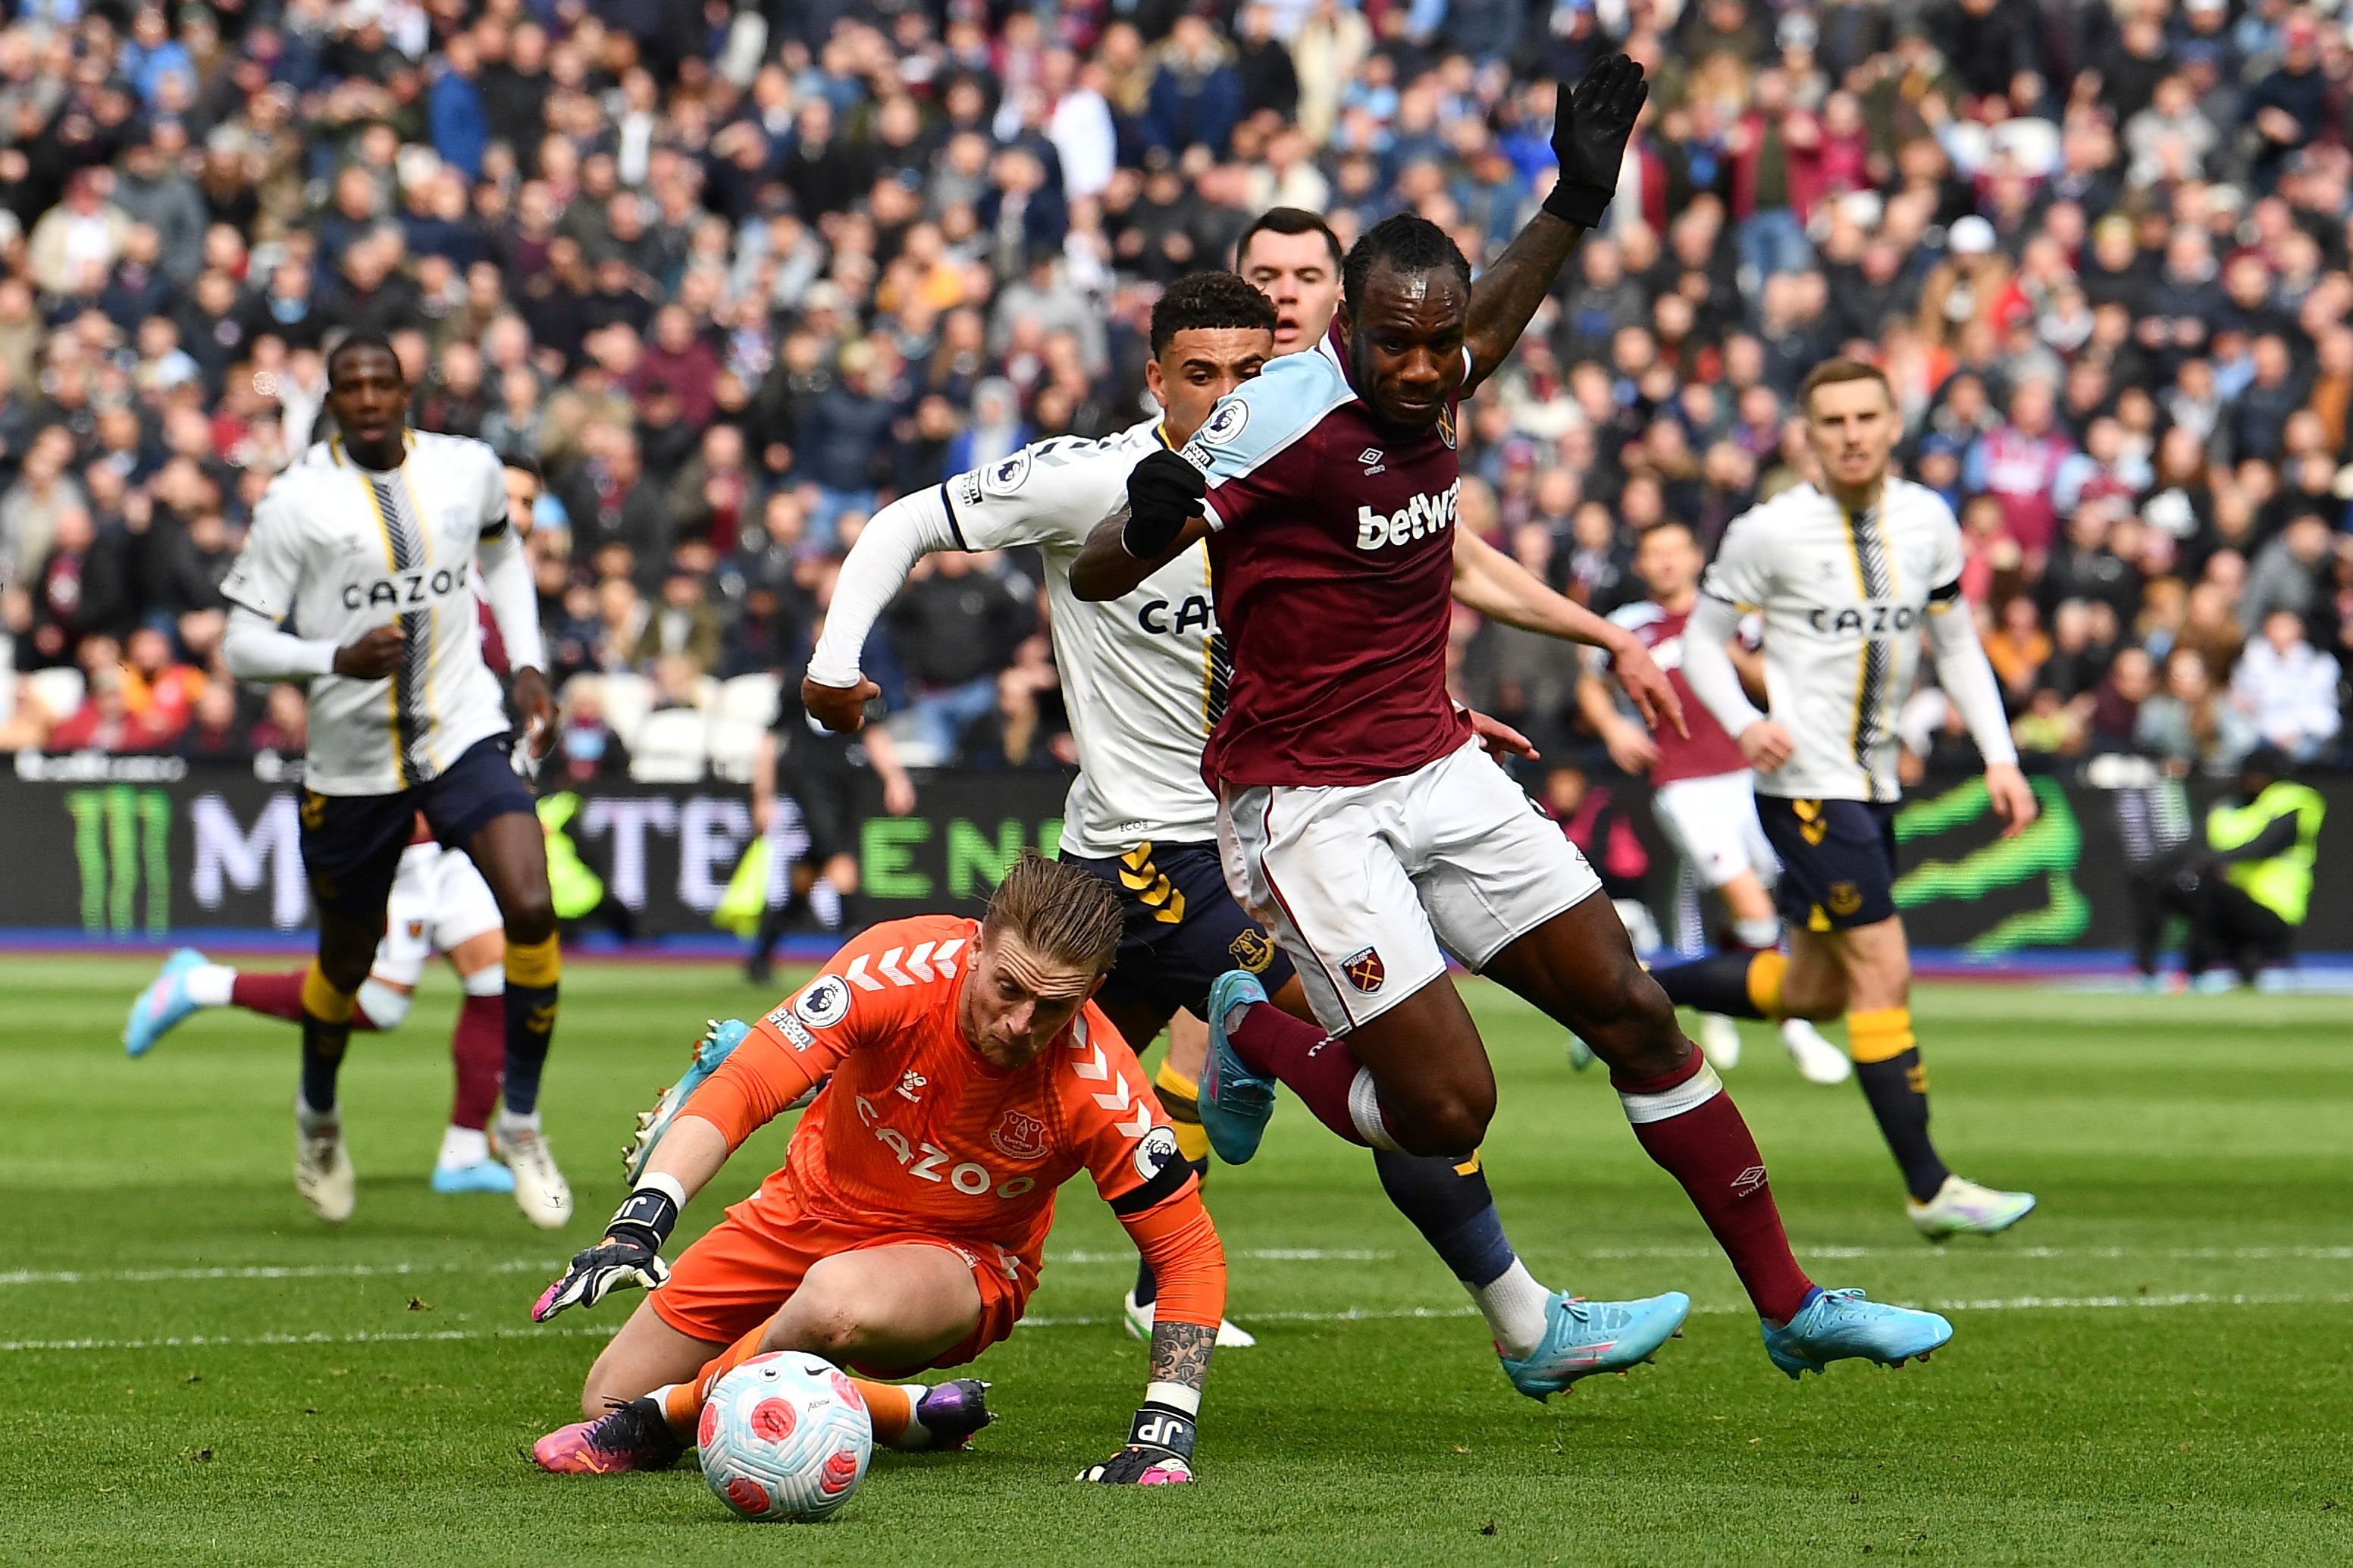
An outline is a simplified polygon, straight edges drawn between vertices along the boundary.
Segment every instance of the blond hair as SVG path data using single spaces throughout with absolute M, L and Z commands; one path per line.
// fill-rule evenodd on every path
M 1082 965 L 1098 975 L 1112 966 L 1125 924 L 1119 901 L 1109 882 L 1078 867 L 1047 858 L 1031 849 L 1010 868 L 989 900 L 983 923 L 987 933 L 1014 935 L 1035 952 L 1060 963 Z
M 1891 384 L 1883 372 L 1878 366 L 1855 358 L 1841 356 L 1821 362 L 1805 377 L 1798 391 L 1798 405 L 1801 411 L 1810 414 L 1810 400 L 1814 392 L 1821 386 L 1870 380 L 1879 384 L 1892 406 L 1894 401 Z

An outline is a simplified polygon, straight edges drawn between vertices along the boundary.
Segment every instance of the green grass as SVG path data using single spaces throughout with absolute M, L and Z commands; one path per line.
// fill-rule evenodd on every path
M 674 1069 L 702 1020 L 765 1004 L 718 969 L 575 967 L 548 1092 L 549 1126 L 579 1194 L 580 1219 L 560 1238 L 529 1230 L 504 1198 L 437 1198 L 424 1184 L 446 1104 L 451 986 L 438 976 L 404 1031 L 356 1043 L 344 1092 L 362 1194 L 353 1223 L 332 1233 L 311 1222 L 288 1181 L 294 1041 L 288 1026 L 230 1013 L 198 1017 L 138 1064 L 117 1047 L 121 1009 L 148 967 L 112 960 L 0 963 L 0 1193 L 6 1194 L 0 1330 L 0 1562 L 34 1563 L 694 1563 L 1085 1564 L 1096 1568 L 1284 1563 L 2342 1563 L 2353 1554 L 2353 1210 L 2346 1119 L 2353 1072 L 2341 999 L 2137 999 L 1944 987 L 1918 999 L 1946 1151 L 1964 1171 L 2040 1192 L 2044 1208 L 2011 1240 L 1933 1249 L 1914 1239 L 1859 1095 L 1804 1086 L 1763 1030 L 1730 1080 L 1772 1163 L 1785 1215 L 1818 1279 L 1950 1308 L 1959 1338 L 1928 1367 L 1887 1373 L 1849 1363 L 1796 1386 L 1770 1368 L 1734 1280 L 1674 1185 L 1641 1155 L 1600 1077 L 1568 1072 L 1556 1029 L 1500 991 L 1471 987 L 1504 1087 L 1487 1160 L 1509 1226 L 1539 1275 L 1598 1296 L 1688 1289 L 1699 1309 L 1658 1365 L 1538 1407 L 1509 1392 L 1454 1283 L 1382 1201 L 1365 1159 L 1287 1106 L 1252 1167 L 1218 1173 L 1209 1194 L 1232 1258 L 1233 1310 L 1261 1340 L 1212 1371 L 1197 1486 L 1170 1493 L 1109 1493 L 1066 1483 L 1117 1441 L 1143 1384 L 1143 1352 L 1113 1323 L 1129 1256 L 1114 1223 L 1081 1184 L 1068 1196 L 1029 1326 L 980 1362 L 1004 1418 L 970 1455 L 881 1459 L 851 1507 L 821 1528 L 750 1527 L 730 1520 L 691 1470 L 592 1482 L 537 1475 L 520 1450 L 575 1411 L 580 1375 L 628 1303 L 531 1329 L 529 1300 L 619 1198 L 617 1152 L 631 1113 Z M 784 1133 L 769 1129 L 717 1185 L 732 1200 L 773 1165 Z

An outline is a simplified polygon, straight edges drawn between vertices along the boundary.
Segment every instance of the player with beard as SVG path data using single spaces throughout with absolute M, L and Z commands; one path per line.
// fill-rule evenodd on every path
M 1941 1317 L 1815 1286 L 1792 1257 L 1754 1140 L 1712 1069 L 1676 1026 L 1672 1005 L 1641 967 L 1591 869 L 1480 746 L 1445 688 L 1459 465 L 1456 404 L 1502 364 L 1584 231 L 1602 218 L 1647 89 L 1639 66 L 1612 55 L 1560 97 L 1552 140 L 1561 173 L 1541 212 L 1479 280 L 1442 228 L 1409 214 L 1375 225 L 1345 258 L 1342 311 L 1317 351 L 1282 358 L 1219 404 L 1180 455 L 1147 454 L 1128 478 L 1129 515 L 1098 527 L 1072 574 L 1082 597 L 1115 597 L 1206 535 L 1219 619 L 1234 651 L 1229 699 L 1203 757 L 1204 775 L 1219 792 L 1220 847 L 1229 887 L 1281 940 L 1330 1037 L 1302 1048 L 1247 973 L 1229 973 L 1213 989 L 1200 1111 L 1210 1142 L 1230 1163 L 1252 1157 L 1281 1080 L 1334 1131 L 1365 1145 L 1461 1158 L 1478 1148 L 1495 1105 L 1493 1072 L 1440 950 L 1491 975 L 1581 1037 L 1609 1066 L 1640 1142 L 1685 1188 L 1751 1294 L 1770 1359 L 1790 1376 L 1851 1356 L 1897 1365 L 1947 1342 L 1952 1327 Z
M 1225 658 L 1204 552 L 1185 551 L 1111 605 L 1088 604 L 1070 592 L 1069 568 L 1096 523 L 1122 509 L 1128 473 L 1143 455 L 1187 441 L 1218 398 L 1259 373 L 1277 312 L 1233 274 L 1197 274 L 1174 284 L 1155 309 L 1147 384 L 1166 415 L 1107 441 L 1051 440 L 878 511 L 846 561 L 802 696 L 810 711 L 836 727 L 855 727 L 872 687 L 859 676 L 858 657 L 871 623 L 925 552 L 1037 544 L 1043 554 L 1056 647 L 1082 757 L 1062 829 L 1062 855 L 1120 889 L 1129 932 L 1102 997 L 1105 1011 L 1128 1038 L 1147 1042 L 1167 1026 L 1172 1042 L 1155 1081 L 1187 1157 L 1206 1174 L 1207 1145 L 1192 1108 L 1206 1033 L 1195 1019 L 1219 973 L 1239 967 L 1254 972 L 1280 1005 L 1305 1014 L 1306 997 L 1265 930 L 1232 901 L 1215 849 L 1216 801 L 1200 780 L 1200 750 L 1224 698 Z M 1476 1159 L 1424 1159 L 1388 1150 L 1376 1156 L 1385 1191 L 1423 1233 L 1482 1308 L 1514 1386 L 1540 1398 L 1587 1374 L 1637 1361 L 1656 1344 L 1620 1331 L 1617 1306 L 1546 1291 L 1513 1252 Z M 1506 563 L 1503 570 L 1467 573 L 1461 596 L 1481 611 L 1554 633 L 1607 639 L 1611 629 Z M 1147 1263 L 1124 1308 L 1132 1330 L 1148 1335 L 1155 1282 Z M 1319 1027 L 1275 1015 L 1269 1028 L 1290 1023 L 1305 1047 L 1322 1037 Z M 1303 305 L 1328 320 L 1337 292 Z M 1225 1324 L 1219 1342 L 1236 1343 L 1240 1331 Z

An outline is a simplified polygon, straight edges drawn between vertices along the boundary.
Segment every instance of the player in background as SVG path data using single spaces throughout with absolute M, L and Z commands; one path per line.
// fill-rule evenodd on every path
M 1936 492 L 1886 472 L 1901 424 L 1884 374 L 1862 362 L 1835 358 L 1814 368 L 1799 389 L 1810 448 L 1821 474 L 1735 519 L 1709 567 L 1683 642 L 1684 679 L 1756 770 L 1757 814 L 1784 868 L 1776 894 L 1788 923 L 1790 952 L 1731 952 L 1660 972 L 1659 983 L 1677 1003 L 1746 1017 L 1846 1018 L 1857 1079 L 1904 1176 L 1912 1222 L 1928 1238 L 2006 1230 L 2035 1207 L 2033 1194 L 1991 1189 L 1951 1173 L 1930 1140 L 1927 1082 L 1909 1014 L 1910 963 L 1904 925 L 1894 903 L 1896 715 L 1913 686 L 1926 632 L 1943 687 L 1981 751 L 1990 806 L 2015 835 L 2035 817 L 2036 799 L 2019 769 L 1999 689 L 1961 592 L 1962 538 L 1950 509 Z M 1762 611 L 1769 715 L 1751 703 L 1725 647 L 1741 615 Z
M 1206 1173 L 1208 1147 L 1193 1108 L 1200 1047 L 1187 1058 L 1189 1013 L 1206 1013 L 1216 977 L 1236 967 L 1257 974 L 1280 1005 L 1305 1014 L 1305 994 L 1262 927 L 1234 904 L 1214 848 L 1216 803 L 1200 779 L 1200 750 L 1222 702 L 1227 667 L 1203 552 L 1186 552 L 1113 604 L 1090 604 L 1071 593 L 1070 567 L 1095 524 L 1122 510 L 1127 474 L 1142 454 L 1189 439 L 1218 398 L 1250 378 L 1268 356 L 1274 313 L 1268 300 L 1230 274 L 1201 273 L 1178 280 L 1155 307 L 1147 384 L 1166 416 L 1104 441 L 1053 440 L 878 511 L 845 563 L 802 699 L 826 723 L 854 727 L 874 689 L 858 672 L 867 630 L 926 551 L 1041 545 L 1059 664 L 1082 758 L 1065 813 L 1061 855 L 1120 889 L 1129 927 L 1102 1003 L 1125 1037 L 1147 1041 L 1168 1026 L 1172 1043 L 1156 1080 L 1187 1157 Z M 1513 1252 L 1475 1157 L 1425 1160 L 1388 1150 L 1376 1158 L 1385 1190 L 1481 1305 L 1514 1385 L 1538 1397 L 1656 1347 L 1618 1333 L 1614 1304 L 1584 1302 L 1544 1289 Z M 1561 635 L 1609 636 L 1609 628 L 1507 563 L 1507 572 L 1465 568 L 1462 598 L 1486 613 Z M 1124 1306 L 1131 1326 L 1145 1328 L 1154 1287 L 1149 1261 Z M 1304 1021 L 1293 1025 L 1309 1047 L 1322 1032 Z
M 1146 1394 L 1123 1448 L 1081 1479 L 1143 1485 L 1188 1481 L 1199 1401 L 1225 1296 L 1225 1258 L 1193 1175 L 1133 1053 L 1092 1000 L 1121 944 L 1124 921 L 1113 889 L 1098 877 L 1030 853 L 1007 873 L 981 921 L 935 916 L 882 923 L 852 941 L 807 987 L 767 1015 L 686 1101 L 598 1246 L 582 1252 L 533 1310 L 538 1321 L 632 1284 L 652 1292 L 595 1361 L 580 1401 L 588 1418 L 542 1437 L 533 1455 L 549 1470 L 591 1474 L 668 1467 L 692 1440 L 707 1391 L 726 1370 L 766 1351 L 803 1350 L 881 1380 L 965 1363 L 1012 1331 L 1036 1284 L 1059 1186 L 1084 1169 L 1162 1279 Z M 667 1268 L 659 1255 L 681 1212 L 751 1133 L 821 1081 L 826 1083 L 793 1132 L 786 1164 Z M 923 1385 L 861 1382 L 878 1440 L 897 1447 L 957 1447 L 987 1419 L 976 1382 Z
M 541 1129 L 537 1097 L 556 1013 L 560 959 L 544 852 L 530 790 L 511 763 L 506 699 L 481 650 L 475 572 L 512 667 L 530 756 L 544 756 L 554 730 L 531 572 L 511 518 L 504 467 L 491 447 L 470 439 L 413 431 L 406 425 L 409 391 L 395 352 L 379 335 L 349 334 L 329 353 L 327 407 L 341 432 L 275 478 L 257 506 L 245 548 L 222 586 L 231 609 L 223 653 L 237 679 L 307 682 L 311 721 L 301 812 L 301 845 L 320 927 L 318 955 L 301 987 L 301 1077 L 297 1097 L 297 1187 L 322 1220 L 348 1220 L 356 1194 L 335 1090 L 357 1001 L 385 927 L 390 888 L 419 813 L 443 847 L 463 849 L 491 890 L 504 921 L 502 1102 L 491 1132 L 514 1176 L 516 1204 L 533 1224 L 553 1229 L 568 1220 L 572 1199 Z
M 1662 829 L 1702 883 L 1720 897 L 1729 921 L 1730 946 L 1751 953 L 1778 948 L 1781 926 L 1769 891 L 1779 868 L 1757 819 L 1751 772 L 1735 742 L 1693 698 L 1681 672 L 1687 622 L 1698 598 L 1697 583 L 1704 560 L 1687 524 L 1669 520 L 1647 530 L 1638 542 L 1633 570 L 1650 590 L 1648 599 L 1623 606 L 1609 617 L 1641 639 L 1683 699 L 1689 735 L 1663 729 L 1656 735 L 1618 709 L 1598 678 L 1579 680 L 1578 709 L 1602 739 L 1613 762 L 1628 773 L 1647 774 L 1653 787 L 1651 809 Z M 1847 1058 L 1802 1018 L 1783 1018 L 1779 1026 L 1789 1056 L 1809 1082 L 1841 1083 L 1852 1072 Z M 1727 1016 L 1712 1013 L 1702 1016 L 1699 1041 L 1714 1067 L 1728 1070 L 1738 1059 L 1739 1032 Z M 1610 669 L 1607 652 L 1599 650 L 1592 662 L 1597 678 Z
M 428 959 L 437 952 L 448 958 L 463 995 L 449 1042 L 456 1081 L 451 1111 L 429 1184 L 437 1193 L 513 1192 L 513 1175 L 491 1150 L 487 1126 L 497 1103 L 504 1046 L 502 918 L 488 886 L 465 855 L 440 847 L 419 816 L 399 865 L 388 900 L 386 930 L 353 1004 L 353 1028 L 364 1032 L 390 1032 L 404 1024 Z M 208 961 L 195 948 L 175 952 L 132 1005 L 122 1038 L 131 1057 L 143 1056 L 172 1029 L 198 1010 L 232 1006 L 299 1023 L 305 970 L 252 974 Z M 542 483 L 536 466 L 508 457 L 502 468 L 511 521 L 526 540 Z M 486 646 L 496 629 L 485 600 L 479 608 Z
M 1552 139 L 1561 173 L 1542 210 L 1479 279 L 1442 228 L 1408 214 L 1376 224 L 1345 258 L 1342 314 L 1317 351 L 1282 358 L 1221 402 L 1181 455 L 1147 454 L 1129 476 L 1129 514 L 1098 528 L 1072 573 L 1077 593 L 1113 598 L 1207 534 L 1219 622 L 1234 648 L 1229 700 L 1203 758 L 1220 793 L 1220 839 L 1229 887 L 1280 937 L 1331 1036 L 1304 1050 L 1261 1031 L 1278 1010 L 1259 1005 L 1248 975 L 1219 991 L 1200 1104 L 1205 1128 L 1223 1158 L 1248 1160 L 1271 1111 L 1273 1081 L 1290 1084 L 1325 1125 L 1366 1145 L 1461 1156 L 1478 1147 L 1495 1104 L 1493 1070 L 1440 948 L 1488 973 L 1578 1034 L 1609 1063 L 1640 1142 L 1686 1190 L 1750 1290 L 1770 1359 L 1790 1376 L 1847 1356 L 1898 1363 L 1945 1344 L 1952 1330 L 1941 1317 L 1817 1288 L 1791 1256 L 1754 1141 L 1704 1058 L 1682 1036 L 1666 996 L 1641 969 L 1591 869 L 1480 747 L 1445 688 L 1458 463 L 1457 398 L 1498 368 L 1614 190 L 1646 89 L 1639 66 L 1610 55 L 1560 94 Z

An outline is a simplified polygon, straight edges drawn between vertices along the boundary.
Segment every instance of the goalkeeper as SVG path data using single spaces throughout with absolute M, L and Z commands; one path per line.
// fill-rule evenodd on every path
M 754 1355 L 781 1349 L 813 1352 L 880 1381 L 860 1381 L 880 1442 L 901 1448 L 956 1447 L 988 1420 L 979 1383 L 899 1384 L 922 1369 L 960 1365 L 1012 1331 L 1036 1283 L 1057 1187 L 1083 1167 L 1162 1280 L 1147 1390 L 1124 1447 L 1081 1479 L 1152 1485 L 1188 1480 L 1200 1393 L 1225 1300 L 1225 1258 L 1191 1172 L 1134 1055 L 1091 1000 L 1113 961 L 1124 924 L 1115 892 L 1088 871 L 1029 855 L 1006 877 L 980 921 L 937 916 L 882 923 L 850 942 L 816 980 L 758 1022 L 682 1103 L 599 1246 L 579 1254 L 533 1310 L 538 1321 L 628 1285 L 650 1293 L 594 1363 L 581 1398 L 587 1417 L 541 1438 L 533 1456 L 549 1471 L 597 1474 L 668 1467 L 691 1445 L 703 1402 L 720 1375 Z M 823 1083 L 793 1135 L 786 1165 L 668 1267 L 659 1256 L 684 1206 L 751 1132 Z

